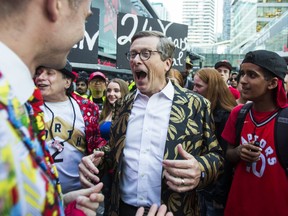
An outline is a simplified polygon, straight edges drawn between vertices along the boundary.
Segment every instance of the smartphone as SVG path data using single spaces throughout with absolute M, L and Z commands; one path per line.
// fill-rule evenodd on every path
M 255 141 L 254 144 L 255 146 L 260 147 L 260 142 L 259 141 Z M 256 152 L 255 150 L 254 152 Z

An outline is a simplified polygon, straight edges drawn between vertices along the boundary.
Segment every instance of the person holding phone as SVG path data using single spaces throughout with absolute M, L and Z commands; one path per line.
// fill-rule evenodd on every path
M 222 136 L 228 143 L 226 158 L 235 164 L 235 171 L 225 210 L 225 215 L 232 215 L 237 216 L 244 215 L 248 216 L 257 215 L 273 215 L 282 216 L 287 215 L 288 209 L 288 179 L 284 170 L 280 163 L 276 153 L 274 128 L 276 117 L 281 109 L 287 107 L 287 99 L 283 81 L 287 71 L 287 64 L 284 59 L 274 52 L 263 50 L 255 50 L 247 53 L 240 66 L 240 83 L 242 87 L 241 95 L 245 99 L 251 101 L 252 106 L 245 117 L 240 136 L 240 143 L 237 142 L 236 133 L 236 125 L 237 117 L 243 105 L 239 105 L 232 110 L 224 129 Z

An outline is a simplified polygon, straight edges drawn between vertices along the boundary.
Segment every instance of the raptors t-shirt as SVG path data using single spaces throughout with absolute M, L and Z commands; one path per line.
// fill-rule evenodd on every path
M 259 161 L 249 164 L 240 159 L 236 166 L 233 180 L 225 210 L 225 215 L 246 215 L 244 216 L 251 215 L 287 215 L 288 209 L 288 179 L 283 168 L 280 164 L 277 157 L 274 140 L 274 128 L 277 112 L 257 112 L 251 109 L 247 114 L 242 128 L 240 145 L 244 145 L 252 141 L 259 141 L 262 149 Z M 222 137 L 231 144 L 235 144 L 235 140 L 236 134 L 235 125 L 239 111 L 243 105 L 240 105 L 233 109 L 227 122 L 224 130 L 222 134 Z
M 84 155 L 86 150 L 86 146 L 84 128 L 84 121 L 79 106 L 74 99 L 70 98 L 72 99 L 62 102 L 45 102 L 46 106 L 44 106 L 44 114 L 46 134 L 46 140 L 51 154 L 57 167 L 59 173 L 59 177 L 63 193 L 66 193 L 70 191 L 80 189 L 81 187 L 79 177 L 79 173 L 78 166 L 81 160 Z M 74 106 L 75 114 L 73 110 Z M 74 129 L 72 128 L 74 123 Z M 73 107 L 71 103 L 73 103 Z

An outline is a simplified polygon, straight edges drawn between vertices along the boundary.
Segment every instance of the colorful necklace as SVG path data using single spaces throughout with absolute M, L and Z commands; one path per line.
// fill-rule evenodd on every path
M 23 125 L 22 121 L 19 119 L 17 119 L 12 102 L 9 98 L 8 100 L 7 108 L 8 116 L 8 120 L 15 129 L 18 134 L 20 138 L 23 142 L 31 155 L 39 166 L 47 176 L 49 176 L 54 183 L 57 192 L 62 202 L 62 192 L 59 179 L 57 169 L 54 163 L 52 158 L 49 153 L 48 149 L 44 140 L 39 139 L 39 136 L 42 131 L 38 128 L 36 121 L 37 121 L 34 115 L 33 107 L 26 101 L 25 106 L 28 112 L 28 116 L 31 124 L 27 126 Z M 58 203 L 62 206 L 63 202 Z M 29 131 L 27 132 L 27 127 Z M 41 120 L 44 122 L 42 118 Z

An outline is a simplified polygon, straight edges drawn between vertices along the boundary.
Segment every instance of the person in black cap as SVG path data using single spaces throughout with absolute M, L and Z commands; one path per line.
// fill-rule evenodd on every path
M 230 74 L 233 68 L 232 67 L 232 66 L 229 61 L 225 60 L 224 60 L 217 62 L 214 67 L 221 75 L 225 82 L 227 83 L 228 80 L 230 76 Z
M 276 117 L 282 108 L 287 107 L 287 99 L 283 83 L 285 75 L 287 71 L 287 65 L 284 59 L 274 52 L 263 50 L 258 50 L 247 53 L 240 66 L 240 73 L 241 77 L 240 82 L 242 86 L 242 97 L 252 102 L 251 108 L 245 117 L 240 140 L 236 138 L 236 123 L 238 114 L 243 105 L 240 105 L 233 109 L 230 115 L 222 134 L 223 139 L 228 142 L 227 155 L 227 159 L 236 164 L 234 176 L 227 203 L 225 210 L 225 215 L 287 215 L 288 209 L 288 179 L 276 153 L 274 129 L 275 121 Z
M 43 106 L 46 135 L 46 141 L 55 163 L 58 170 L 63 193 L 65 193 L 82 188 L 79 180 L 78 165 L 83 157 L 88 153 L 92 153 L 93 149 L 104 146 L 106 143 L 105 139 L 101 138 L 98 121 L 99 117 L 99 111 L 98 106 L 89 100 L 81 97 L 73 92 L 72 80 L 76 77 L 72 72 L 71 64 L 67 61 L 66 65 L 63 69 L 57 70 L 44 67 L 39 67 L 36 72 L 35 79 L 36 86 L 39 88 L 43 96 L 44 102 L 44 108 Z
M 233 69 L 231 64 L 227 60 L 224 60 L 217 62 L 214 67 L 221 75 L 235 99 L 236 101 L 240 96 L 240 94 L 238 90 L 229 85 L 228 84 L 228 80 L 230 77 L 230 76 L 232 69 Z
M 193 68 L 193 64 L 189 56 L 187 56 L 186 59 L 185 70 L 180 72 L 182 73 L 181 74 L 183 79 L 184 85 L 183 87 L 188 89 L 193 90 L 193 81 L 192 81 L 190 76 L 189 75 Z

